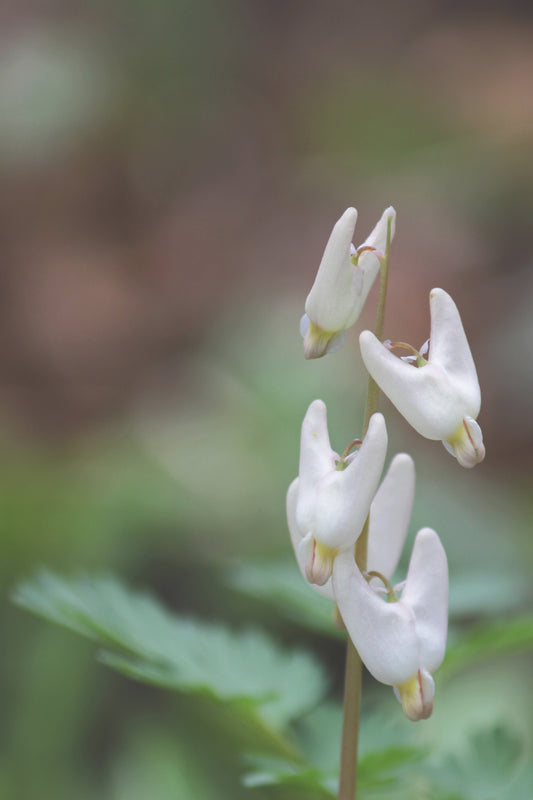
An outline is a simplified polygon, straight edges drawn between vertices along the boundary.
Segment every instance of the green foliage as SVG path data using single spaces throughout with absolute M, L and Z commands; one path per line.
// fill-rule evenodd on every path
M 323 797 L 335 797 L 337 792 L 338 763 L 326 770 L 288 759 L 261 757 L 250 758 L 248 762 L 251 769 L 244 777 L 244 784 L 249 787 L 270 786 L 277 785 L 289 787 L 294 786 L 308 789 Z M 368 754 L 359 760 L 358 771 L 358 786 L 364 797 L 371 797 L 373 792 L 384 790 L 391 791 L 391 800 L 401 781 L 405 781 L 406 767 L 425 758 L 425 752 L 414 747 L 395 747 L 383 749 Z
M 243 779 L 244 785 L 250 788 L 254 788 L 262 786 L 273 786 L 296 787 L 312 791 L 319 796 L 328 797 L 335 797 L 335 791 L 336 779 L 325 775 L 322 770 L 314 768 L 304 764 L 286 759 L 253 756 L 248 759 L 250 771 L 246 773 Z
M 302 577 L 294 559 L 265 563 L 244 563 L 227 571 L 228 582 L 235 589 L 276 609 L 278 613 L 311 630 L 328 635 L 344 636 L 332 623 L 333 603 L 327 598 L 312 590 Z
M 136 731 L 129 742 L 126 750 L 118 760 L 113 773 L 113 800 L 145 800 L 156 792 L 157 800 L 199 800 L 215 800 L 220 796 L 212 784 L 202 765 L 182 740 L 177 742 L 153 732 L 149 728 Z
M 450 603 L 449 610 L 451 618 L 456 620 L 464 618 L 483 617 L 490 617 L 496 614 L 500 615 L 522 607 L 527 607 L 531 593 L 530 582 L 527 575 L 522 575 L 518 573 L 497 571 L 488 564 L 481 567 L 473 567 L 461 573 L 456 569 L 450 576 Z
M 500 655 L 521 653 L 533 650 L 533 616 L 529 615 L 510 619 L 502 619 L 482 625 L 470 631 L 449 647 L 446 656 L 441 672 L 441 676 L 448 676 L 472 664 L 487 658 L 492 658 Z
M 67 581 L 43 570 L 32 580 L 20 585 L 14 593 L 15 602 L 37 614 L 85 636 L 105 647 L 100 660 L 115 669 L 137 680 L 173 690 L 206 695 L 253 713 L 262 724 L 279 729 L 317 703 L 326 688 L 321 668 L 303 652 L 282 650 L 266 636 L 256 631 L 232 632 L 223 626 L 183 618 L 170 613 L 148 595 L 129 591 L 112 577 L 79 577 Z
M 470 737 L 467 750 L 459 755 L 449 755 L 431 760 L 427 751 L 409 741 L 401 743 L 401 729 L 390 724 L 390 719 L 378 714 L 368 714 L 363 717 L 361 733 L 361 755 L 358 768 L 358 796 L 363 800 L 470 800 L 499 800 L 503 797 L 511 797 L 515 800 L 531 800 L 533 768 L 524 763 L 524 743 L 519 735 L 502 726 L 481 730 Z M 299 738 L 303 754 L 301 759 L 254 756 L 247 758 L 248 770 L 243 783 L 250 788 L 281 786 L 291 795 L 295 788 L 305 789 L 315 798 L 336 797 L 341 709 L 326 705 L 315 710 L 304 719 Z
M 471 737 L 469 750 L 461 757 L 450 757 L 437 769 L 433 770 L 434 784 L 440 788 L 439 800 L 499 800 L 503 797 L 511 797 L 515 800 L 530 800 L 533 774 L 531 766 L 524 768 L 522 761 L 523 751 L 523 744 L 518 736 L 504 726 L 497 726 L 491 730 L 478 732 Z
M 300 759 L 253 757 L 248 759 L 249 770 L 244 779 L 246 786 L 253 787 L 280 785 L 288 788 L 297 786 L 311 790 L 319 797 L 336 797 L 342 721 L 342 711 L 340 706 L 325 704 L 306 715 L 298 725 L 298 742 L 302 754 Z M 422 761 L 426 756 L 425 750 L 418 748 L 411 742 L 384 716 L 375 713 L 363 715 L 360 736 L 360 756 L 358 768 L 358 785 L 363 797 L 374 797 L 373 792 L 398 792 L 398 786 L 405 782 L 406 769 L 413 763 Z

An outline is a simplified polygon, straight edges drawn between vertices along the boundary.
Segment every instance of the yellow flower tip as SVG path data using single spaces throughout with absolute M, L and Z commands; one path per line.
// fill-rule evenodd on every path
M 309 321 L 303 344 L 305 358 L 309 360 L 319 358 L 328 353 L 336 352 L 342 346 L 344 339 L 345 331 L 326 331 L 311 321 Z
M 335 353 L 343 346 L 345 338 L 345 329 L 331 331 L 327 331 L 311 320 L 307 314 L 304 314 L 300 322 L 300 332 L 304 340 L 304 354 L 306 359 L 312 359 L 319 358 L 328 353 Z
M 399 686 L 394 688 L 401 702 L 404 713 L 411 721 L 419 721 L 430 717 L 433 710 L 434 684 L 432 677 L 426 670 L 418 670 L 417 674 L 407 681 Z
M 321 329 L 312 322 L 311 321 L 308 330 L 305 336 L 303 344 L 304 348 L 304 353 L 306 360 L 319 358 L 326 354 L 328 345 L 332 337 L 335 335 Z
M 337 554 L 338 550 L 325 546 L 313 538 L 306 549 L 305 568 L 305 574 L 309 583 L 322 586 L 328 581 L 331 576 L 333 568 L 333 563 Z
M 460 465 L 466 468 L 472 468 L 477 464 L 483 461 L 485 457 L 485 448 L 481 429 L 477 422 L 471 417 L 466 416 L 460 426 L 449 439 L 443 442 L 444 445 L 449 452 L 456 457 Z

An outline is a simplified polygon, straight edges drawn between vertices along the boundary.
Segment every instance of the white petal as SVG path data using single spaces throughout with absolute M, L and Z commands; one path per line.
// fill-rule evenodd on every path
M 464 416 L 464 406 L 449 375 L 438 365 L 432 362 L 418 369 L 396 357 L 369 331 L 363 331 L 360 336 L 360 345 L 362 357 L 368 372 L 406 420 L 423 436 L 430 439 L 441 440 L 446 439 L 456 431 Z
M 433 673 L 440 665 L 444 657 L 447 632 L 448 606 L 448 572 L 447 561 L 444 549 L 437 534 L 431 528 L 424 528 L 417 534 L 411 558 L 405 588 L 399 603 L 412 609 L 416 619 L 416 631 L 419 642 L 421 666 Z
M 395 456 L 381 485 L 371 505 L 369 527 L 367 564 L 369 571 L 378 571 L 388 579 L 392 577 L 401 554 L 407 533 L 414 500 L 415 488 L 415 471 L 413 459 L 407 454 L 403 453 Z
M 354 324 L 359 317 L 375 280 L 380 271 L 380 259 L 384 254 L 386 249 L 388 221 L 391 220 L 391 242 L 395 234 L 396 213 L 393 207 L 388 207 L 383 213 L 380 219 L 361 247 L 371 247 L 376 249 L 377 253 L 367 250 L 363 250 L 358 257 L 358 265 L 354 267 L 353 296 L 353 305 L 352 310 L 346 322 L 346 329 Z
M 322 544 L 334 548 L 348 547 L 355 543 L 362 529 L 369 512 L 371 503 L 378 487 L 385 460 L 387 445 L 387 433 L 384 417 L 380 414 L 374 414 L 371 418 L 367 433 L 361 447 L 344 470 L 330 472 L 316 487 L 316 496 L 313 520 L 313 533 Z
M 475 366 L 459 312 L 452 298 L 443 289 L 435 288 L 430 293 L 431 332 L 429 361 L 440 364 L 453 379 L 457 391 L 463 399 L 463 416 L 468 415 L 474 418 L 478 416 L 481 403 L 480 389 Z
M 346 335 L 345 330 L 342 330 L 330 339 L 329 343 L 328 343 L 326 352 L 329 354 L 333 354 L 339 351 L 343 346 L 345 341 Z
M 305 338 L 310 326 L 310 320 L 307 314 L 304 314 L 301 318 L 299 327 L 302 338 Z
M 391 206 L 386 208 L 378 222 L 371 233 L 364 242 L 362 246 L 368 246 L 376 248 L 379 251 L 384 254 L 386 249 L 387 235 L 388 220 L 391 219 L 391 242 L 394 236 L 396 224 L 396 213 L 394 208 Z
M 388 603 L 372 590 L 356 565 L 352 554 L 348 551 L 341 551 L 336 557 L 333 568 L 333 584 L 335 599 L 347 630 L 365 665 L 371 674 L 379 681 L 394 686 L 403 684 L 416 674 L 419 667 L 418 642 L 414 615 L 403 602 Z
M 296 522 L 296 508 L 298 493 L 299 478 L 295 478 L 291 484 L 287 493 L 286 505 L 288 525 L 290 534 L 291 541 L 299 568 L 303 577 L 307 581 L 305 570 L 305 559 L 300 546 L 303 538 Z M 333 591 L 331 577 L 322 587 L 315 584 L 310 584 L 316 591 L 332 600 L 333 600 Z
M 303 537 L 296 520 L 296 507 L 298 495 L 299 478 L 295 478 L 290 485 L 287 493 L 286 504 L 287 518 L 291 541 L 294 550 L 296 555 L 300 542 Z
M 306 313 L 313 323 L 325 331 L 338 331 L 346 327 L 345 322 L 351 310 L 352 300 L 352 284 L 353 276 L 350 250 L 358 212 L 353 208 L 348 208 L 335 225 L 328 241 L 312 288 L 306 300 L 305 309 Z
M 380 270 L 380 263 L 379 259 L 375 253 L 368 251 L 364 251 L 359 257 L 357 266 L 352 267 L 353 271 L 351 298 L 351 308 L 349 313 L 345 322 L 345 327 L 348 328 L 355 324 L 360 315 L 373 284 Z
M 327 426 L 327 413 L 325 404 L 320 400 L 315 400 L 310 404 L 303 421 L 301 434 L 299 472 L 300 482 L 297 507 L 297 522 L 304 535 L 311 530 L 316 499 L 317 486 L 324 476 L 335 470 L 335 459 L 336 455 L 331 448 Z

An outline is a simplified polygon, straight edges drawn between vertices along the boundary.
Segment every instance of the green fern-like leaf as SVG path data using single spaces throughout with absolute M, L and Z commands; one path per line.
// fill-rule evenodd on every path
M 100 659 L 109 666 L 137 680 L 172 690 L 209 695 L 218 700 L 251 708 L 262 722 L 279 730 L 291 720 L 318 703 L 326 688 L 322 669 L 304 652 L 283 650 L 264 634 L 253 630 L 235 632 L 220 624 L 212 624 L 178 616 L 168 611 L 147 594 L 128 590 L 115 578 L 82 576 L 68 580 L 43 571 L 16 589 L 12 598 L 17 604 L 47 619 L 89 638 L 105 648 Z

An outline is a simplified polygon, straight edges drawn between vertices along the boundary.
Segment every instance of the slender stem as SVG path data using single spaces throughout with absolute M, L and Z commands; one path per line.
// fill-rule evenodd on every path
M 338 799 L 343 800 L 351 800 L 355 798 L 357 777 L 357 762 L 361 692 L 362 663 L 358 652 L 350 639 L 348 637 L 346 656 L 343 725 L 342 731 L 341 760 Z
M 362 664 L 360 657 L 353 643 L 348 638 L 346 661 L 341 752 L 338 800 L 356 800 L 359 723 L 361 702 Z M 379 341 L 383 335 L 390 256 L 391 220 L 388 219 L 386 252 L 381 264 L 379 301 L 374 332 Z M 364 421 L 363 438 L 366 434 L 371 416 L 377 411 L 379 388 L 373 379 L 369 377 Z M 369 520 L 368 517 L 356 544 L 355 559 L 360 571 L 365 572 L 367 565 L 368 535 Z
M 391 221 L 389 218 L 387 230 L 387 240 L 385 256 L 381 263 L 380 280 L 380 288 L 377 312 L 374 333 L 378 340 L 382 340 L 383 336 L 389 270 L 390 254 L 391 226 Z M 370 419 L 373 413 L 377 412 L 378 404 L 379 387 L 370 375 L 369 377 L 363 431 L 363 437 L 366 433 Z

